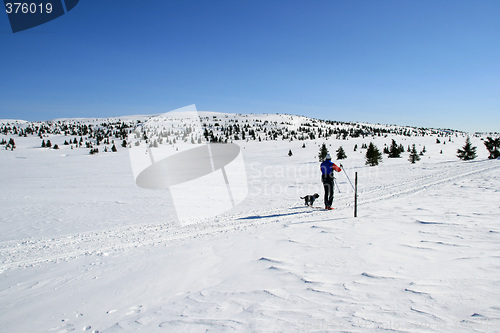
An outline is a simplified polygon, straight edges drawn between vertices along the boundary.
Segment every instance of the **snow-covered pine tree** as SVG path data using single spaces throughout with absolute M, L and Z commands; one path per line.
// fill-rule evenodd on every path
M 337 154 L 337 159 L 340 160 L 347 158 L 347 155 L 346 155 L 344 150 L 342 146 L 341 146 L 336 150 Z
M 288 155 L 289 157 L 293 156 L 293 154 L 291 150 L 289 150 Z
M 365 157 L 365 164 L 370 166 L 374 166 L 378 165 L 381 160 L 382 162 L 382 155 L 376 146 L 371 142 L 370 141 Z
M 457 157 L 464 161 L 471 160 L 475 159 L 477 156 L 476 151 L 477 147 L 472 146 L 471 142 L 469 137 L 467 137 L 465 144 L 462 148 L 457 150 Z
M 326 157 L 327 153 L 328 155 L 328 150 L 325 143 L 323 143 L 320 149 L 318 156 L 320 162 L 321 162 L 325 161 Z
M 412 149 L 410 150 L 409 161 L 413 164 L 417 161 L 421 160 L 420 159 L 420 157 L 416 149 L 416 147 L 414 143 L 412 146 Z

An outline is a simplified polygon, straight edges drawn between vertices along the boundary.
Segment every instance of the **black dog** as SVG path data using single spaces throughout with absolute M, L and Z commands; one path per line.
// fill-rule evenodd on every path
M 306 206 L 310 206 L 312 207 L 314 202 L 319 196 L 320 195 L 316 193 L 313 195 L 308 195 L 304 197 L 301 197 L 301 199 L 305 199 L 305 204 Z

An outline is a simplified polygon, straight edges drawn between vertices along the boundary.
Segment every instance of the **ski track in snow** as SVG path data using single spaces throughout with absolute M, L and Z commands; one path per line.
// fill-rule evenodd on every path
M 139 247 L 166 245 L 182 242 L 194 238 L 208 237 L 212 235 L 234 231 L 240 231 L 268 224 L 290 222 L 295 214 L 309 214 L 313 219 L 322 214 L 333 214 L 337 211 L 351 210 L 353 205 L 351 196 L 343 196 L 335 201 L 336 209 L 332 212 L 319 211 L 300 205 L 289 207 L 280 206 L 275 209 L 258 210 L 248 211 L 234 215 L 223 215 L 214 219 L 199 220 L 187 225 L 159 224 L 150 224 L 122 227 L 99 231 L 72 234 L 49 238 L 37 238 L 33 237 L 21 240 L 11 241 L 0 242 L 0 272 L 11 269 L 34 266 L 50 262 L 66 261 L 83 256 L 106 256 L 113 253 Z M 436 163 L 430 174 L 401 182 L 381 185 L 374 184 L 365 188 L 358 193 L 358 205 L 362 206 L 413 194 L 438 185 L 463 179 L 471 176 L 490 172 L 500 168 L 497 164 L 492 165 L 488 159 L 469 163 L 457 162 L 448 162 Z
M 431 187 L 465 178 L 471 176 L 488 172 L 499 168 L 499 165 L 492 165 L 487 161 L 479 161 L 465 165 L 461 165 L 455 162 L 445 162 L 435 165 L 438 167 L 443 167 L 445 170 L 439 170 L 429 175 L 418 177 L 414 179 L 407 180 L 401 183 L 373 188 L 358 194 L 358 204 L 369 204 L 406 195 L 410 195 L 424 190 Z

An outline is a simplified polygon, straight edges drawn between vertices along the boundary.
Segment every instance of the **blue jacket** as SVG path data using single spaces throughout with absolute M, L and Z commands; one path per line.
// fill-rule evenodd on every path
M 330 160 L 324 160 L 326 161 L 322 162 L 320 168 L 323 176 L 327 176 L 332 175 L 334 170 L 338 172 L 342 171 L 342 169 L 335 164 Z

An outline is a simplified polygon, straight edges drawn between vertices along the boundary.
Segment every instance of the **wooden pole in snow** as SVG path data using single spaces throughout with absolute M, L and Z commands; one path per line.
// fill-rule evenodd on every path
M 357 217 L 357 185 L 358 179 L 357 172 L 355 172 L 355 186 L 354 193 L 355 191 L 354 204 L 354 217 Z

